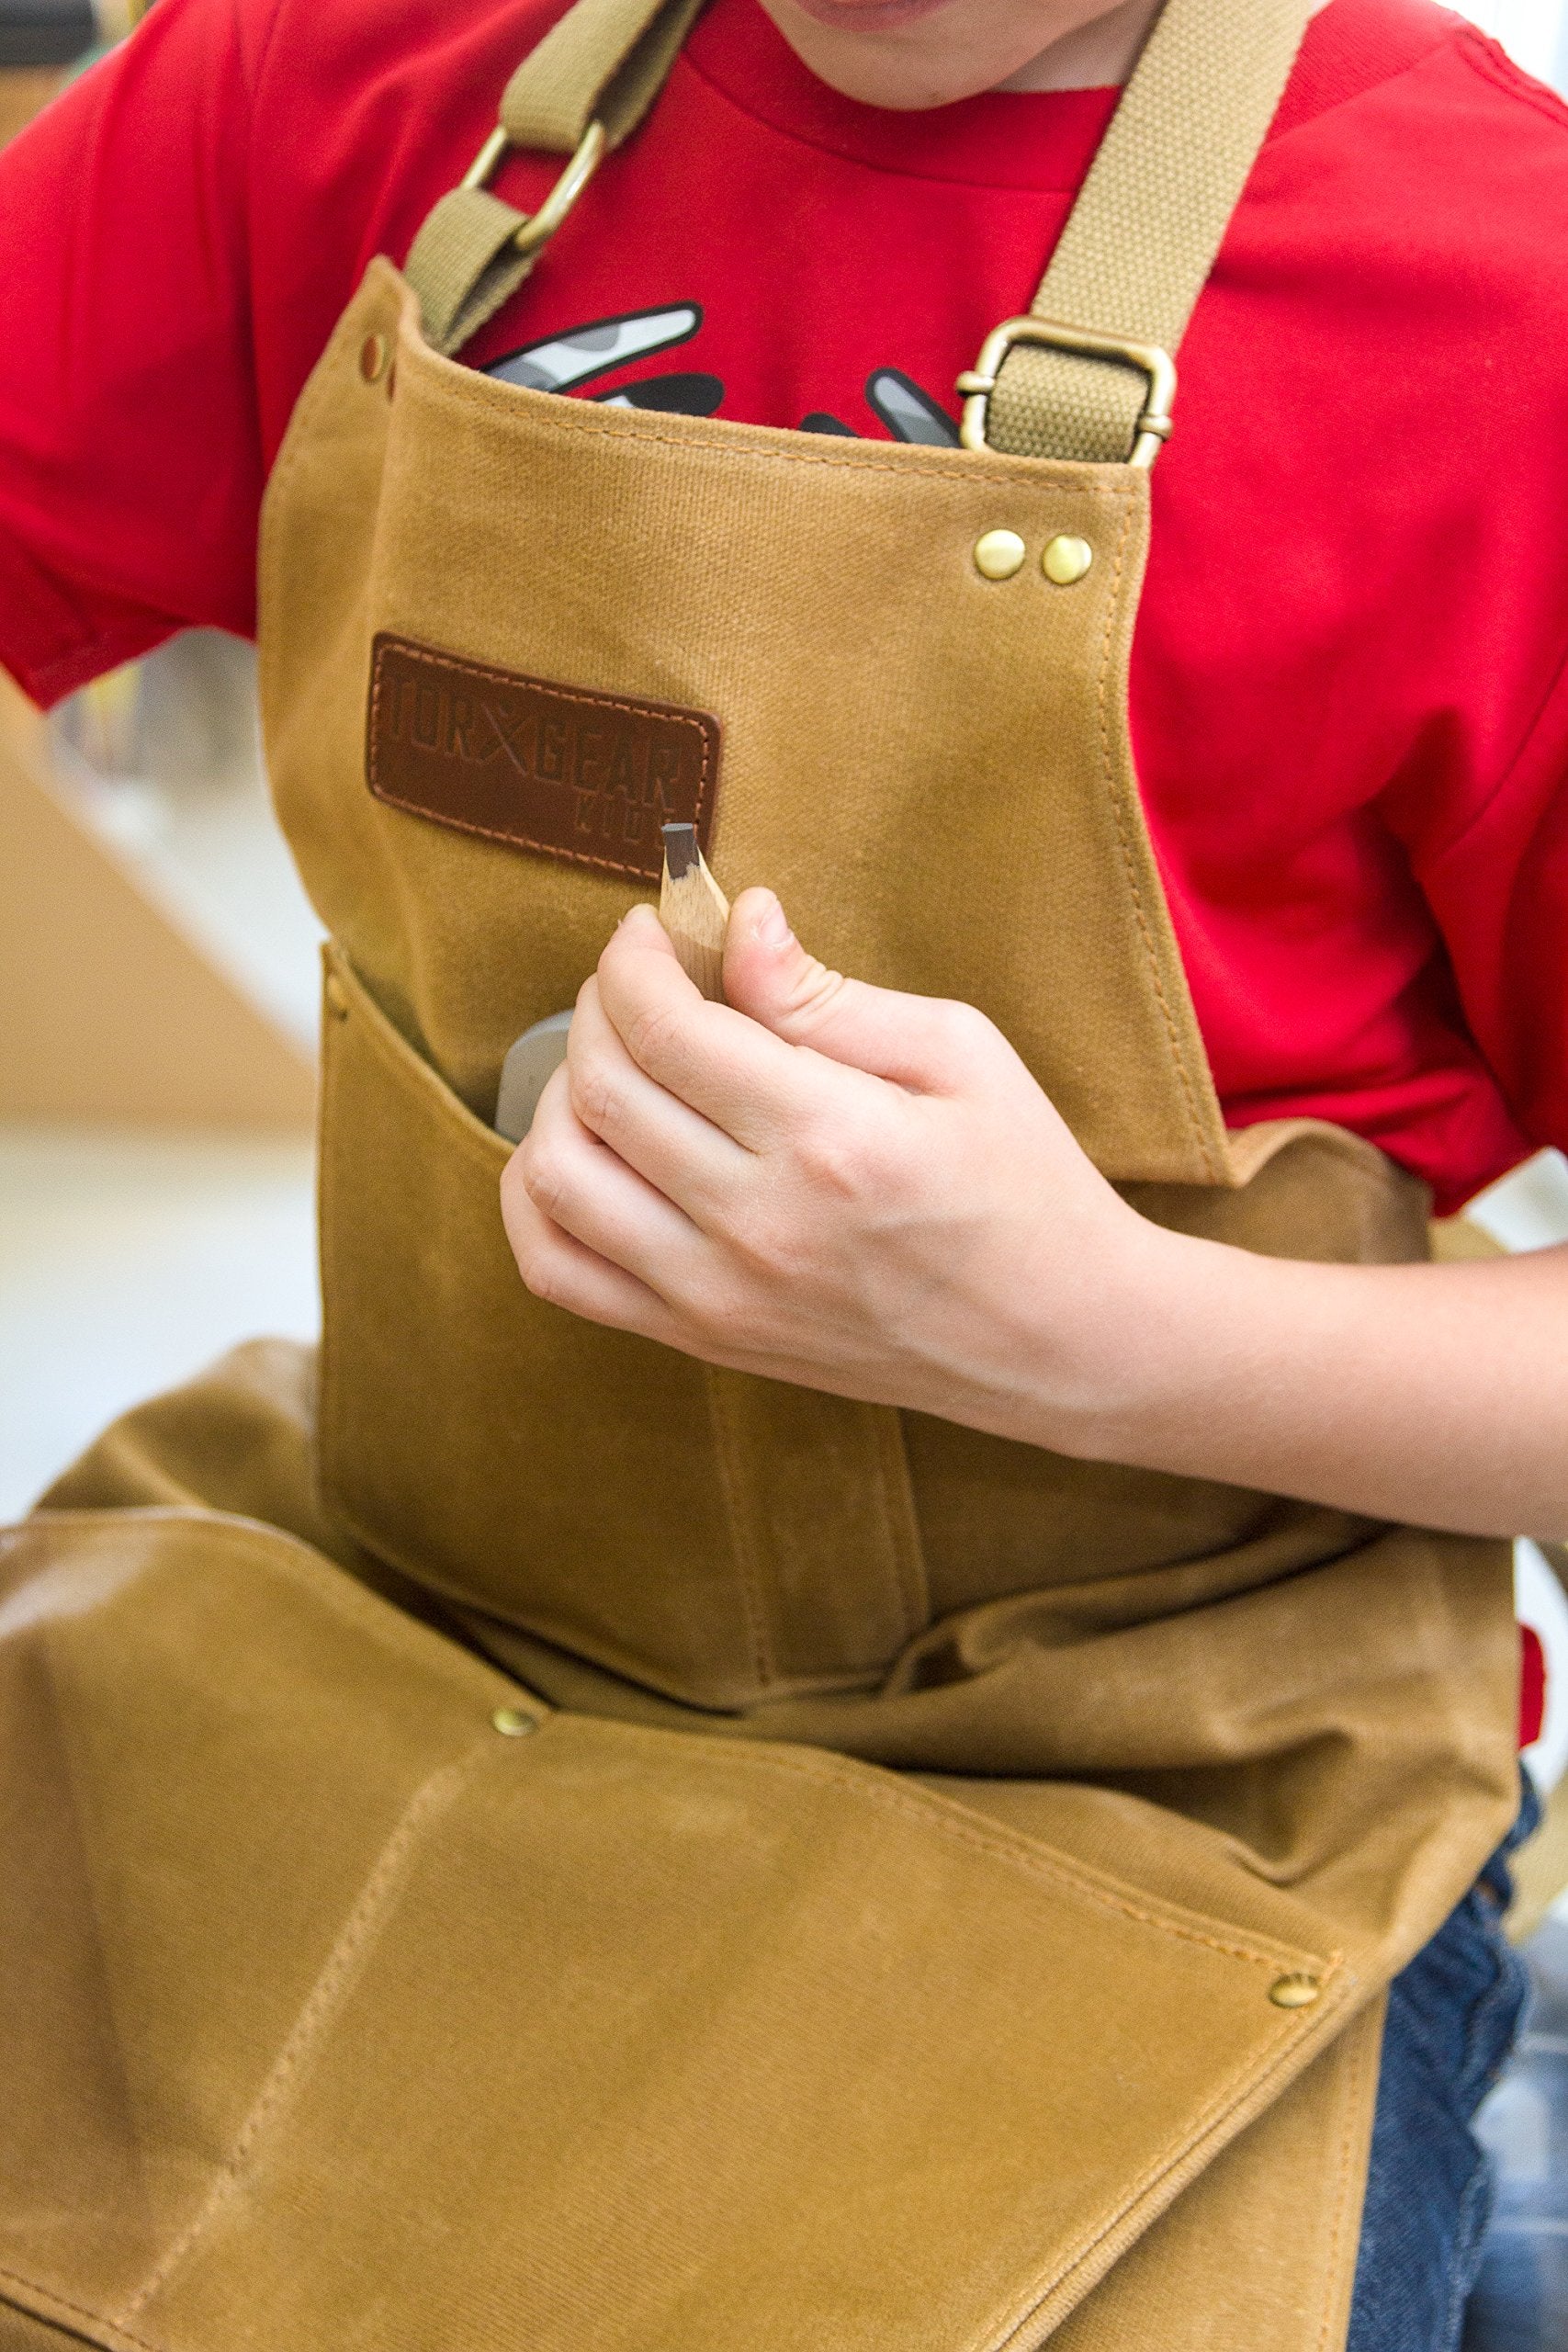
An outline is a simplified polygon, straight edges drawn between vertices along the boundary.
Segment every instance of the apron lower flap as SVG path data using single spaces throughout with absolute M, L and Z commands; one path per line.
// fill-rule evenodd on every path
M 1342 2021 L 1353 1980 L 1321 1957 L 1195 1916 L 881 1770 L 828 1753 L 558 1714 L 276 1530 L 191 1510 L 47 1517 L 14 1533 L 0 1577 L 0 1697 L 13 1837 L 0 1927 L 0 2295 L 127 2352 L 337 2352 L 347 2343 L 401 2352 L 983 2352 L 1032 2345 Z M 1280 2006 L 1280 1980 L 1314 1978 L 1312 2006 Z

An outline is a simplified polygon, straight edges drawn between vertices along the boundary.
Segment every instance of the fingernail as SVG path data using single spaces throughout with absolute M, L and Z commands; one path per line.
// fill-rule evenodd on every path
M 756 935 L 764 944 L 773 948 L 781 949 L 792 944 L 794 936 L 779 899 L 774 896 L 756 925 Z

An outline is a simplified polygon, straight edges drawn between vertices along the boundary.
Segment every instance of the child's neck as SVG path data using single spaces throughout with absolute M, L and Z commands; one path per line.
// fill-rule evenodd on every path
M 762 5 L 803 62 L 831 88 L 863 103 L 897 110 L 918 110 L 946 105 L 985 90 L 1039 91 L 1120 85 L 1129 74 L 1161 0 L 762 0 Z
M 1119 85 L 1127 81 L 1161 0 L 761 0 L 772 19 L 807 68 L 841 95 L 895 111 L 938 107 L 987 90 L 1032 92 Z M 1314 15 L 1327 0 L 1314 0 Z
M 1128 79 L 1145 40 L 1160 0 L 1120 0 L 1120 4 L 1078 28 L 1065 33 L 1017 71 L 993 85 L 1001 89 L 1022 92 L 1122 85 Z

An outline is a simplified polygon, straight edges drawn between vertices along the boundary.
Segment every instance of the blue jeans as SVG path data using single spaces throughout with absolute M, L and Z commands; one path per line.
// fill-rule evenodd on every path
M 1512 1894 L 1506 1857 L 1537 1825 L 1540 1806 L 1529 1781 L 1516 1827 L 1440 1930 L 1391 1985 L 1348 2352 L 1457 2352 L 1491 2204 L 1490 2163 L 1472 2131 L 1472 2118 L 1514 2044 L 1528 1989 L 1525 1968 L 1504 1937 L 1500 1920 Z

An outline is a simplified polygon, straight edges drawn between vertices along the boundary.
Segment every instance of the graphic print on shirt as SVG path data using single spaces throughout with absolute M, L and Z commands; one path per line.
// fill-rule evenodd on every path
M 688 341 L 700 328 L 704 315 L 698 304 L 679 304 L 592 322 L 537 344 L 524 346 L 488 365 L 485 373 L 527 389 L 567 392 L 636 359 Z M 720 381 L 708 374 L 686 373 L 648 378 L 626 391 L 592 396 L 609 405 L 630 406 L 704 416 L 713 414 L 724 394 Z
M 633 361 L 691 341 L 702 327 L 704 313 L 700 304 L 682 303 L 597 320 L 506 354 L 485 367 L 487 375 L 532 390 L 570 392 Z M 886 366 L 873 370 L 864 388 L 868 406 L 895 439 L 931 446 L 958 446 L 958 425 L 938 402 L 902 370 Z M 656 375 L 612 391 L 588 395 L 604 404 L 707 417 L 716 413 L 725 395 L 722 381 L 709 373 L 685 372 Z M 857 437 L 852 426 L 826 411 L 806 414 L 799 430 Z

